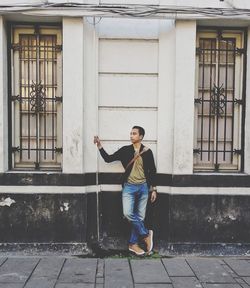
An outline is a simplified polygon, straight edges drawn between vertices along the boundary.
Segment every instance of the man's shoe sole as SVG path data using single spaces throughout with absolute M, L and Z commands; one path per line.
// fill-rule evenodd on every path
M 134 250 L 130 248 L 129 247 L 129 251 L 134 253 L 135 255 L 140 256 L 145 255 L 145 251 L 144 251 L 140 253 L 139 253 Z
M 151 252 L 153 248 L 153 230 L 149 230 L 150 235 L 151 245 L 149 251 L 147 251 L 147 253 L 151 253 Z M 150 234 L 150 232 L 151 232 L 151 233 Z

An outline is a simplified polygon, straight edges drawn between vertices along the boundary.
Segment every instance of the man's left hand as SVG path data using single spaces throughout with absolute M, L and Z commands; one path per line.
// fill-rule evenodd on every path
M 155 203 L 155 201 L 157 197 L 157 192 L 156 191 L 152 191 L 150 199 L 152 204 L 154 201 Z

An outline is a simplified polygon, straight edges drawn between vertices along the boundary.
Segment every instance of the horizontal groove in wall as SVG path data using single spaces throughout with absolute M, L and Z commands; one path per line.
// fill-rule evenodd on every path
M 110 144 L 110 143 L 114 144 L 121 143 L 119 142 L 126 144 L 124 145 L 128 145 L 132 144 L 127 141 L 129 140 L 121 140 L 117 139 L 119 140 L 115 139 L 117 140 L 111 139 L 102 139 L 100 140 L 104 143 L 106 143 Z M 144 145 L 145 143 L 150 144 L 157 144 L 157 140 L 151 140 L 153 139 L 148 140 L 144 139 L 146 140 L 143 140 Z
M 110 41 L 116 41 L 123 42 L 127 41 L 136 42 L 148 42 L 159 43 L 159 39 L 155 38 L 127 38 L 129 37 L 122 38 L 118 38 L 114 37 L 116 38 L 109 37 L 111 38 L 105 37 L 99 37 L 99 41 L 104 41 L 102 42 L 107 41 L 107 42 Z
M 100 77 L 100 75 L 105 75 L 122 76 L 143 76 L 141 77 L 145 76 L 149 77 L 150 76 L 154 77 L 158 77 L 158 73 L 144 72 L 107 72 L 103 71 L 102 72 L 98 72 Z
M 136 111 L 147 110 L 152 111 L 156 111 L 159 109 L 156 107 L 147 107 L 139 106 L 141 107 L 125 106 L 98 106 L 99 110 L 132 110 Z

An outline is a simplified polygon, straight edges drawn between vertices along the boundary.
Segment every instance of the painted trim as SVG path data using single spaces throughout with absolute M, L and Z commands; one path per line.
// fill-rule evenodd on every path
M 0 173 L 0 186 L 50 186 L 72 186 L 79 187 L 96 185 L 97 183 L 100 185 L 120 185 L 120 181 L 122 173 L 98 173 L 98 183 L 97 180 L 96 173 L 70 174 L 67 173 L 49 172 L 26 173 L 22 171 L 18 172 L 14 171 L 4 173 Z M 227 174 L 223 173 L 211 174 L 200 173 L 187 175 L 183 174 L 178 175 L 158 173 L 157 176 L 157 186 L 170 187 L 237 187 L 250 187 L 250 175 L 239 173 L 233 173 Z
M 102 185 L 76 186 L 10 186 L 5 185 L 0 186 L 0 194 L 63 194 L 83 194 L 96 193 L 98 187 L 99 193 L 112 192 L 117 193 L 121 193 L 122 189 L 122 185 L 113 185 L 106 184 Z M 250 196 L 250 187 L 187 187 L 178 187 L 162 186 L 158 186 L 157 189 L 159 194 L 182 195 L 214 195 L 241 196 Z
M 0 186 L 0 193 L 3 194 L 79 194 L 96 193 L 96 186 L 94 185 L 91 185 L 87 186 Z

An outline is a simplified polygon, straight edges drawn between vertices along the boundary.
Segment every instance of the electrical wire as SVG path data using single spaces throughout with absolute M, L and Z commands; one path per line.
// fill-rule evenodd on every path
M 87 12 L 92 12 L 105 13 L 129 17 L 141 17 L 162 16 L 171 14 L 188 15 L 193 15 L 213 17 L 226 17 L 230 18 L 241 17 L 250 17 L 250 9 L 232 8 L 214 8 L 210 7 L 202 8 L 184 6 L 180 7 L 176 6 L 152 5 L 138 5 L 134 4 L 128 5 L 96 5 L 86 4 L 71 2 L 62 2 L 58 3 L 47 1 L 43 3 L 31 4 L 22 4 L 12 5 L 8 4 L 4 5 L 0 5 L 0 12 L 19 12 L 40 10 L 53 9 L 64 9 L 69 10 L 76 9 L 83 10 Z

